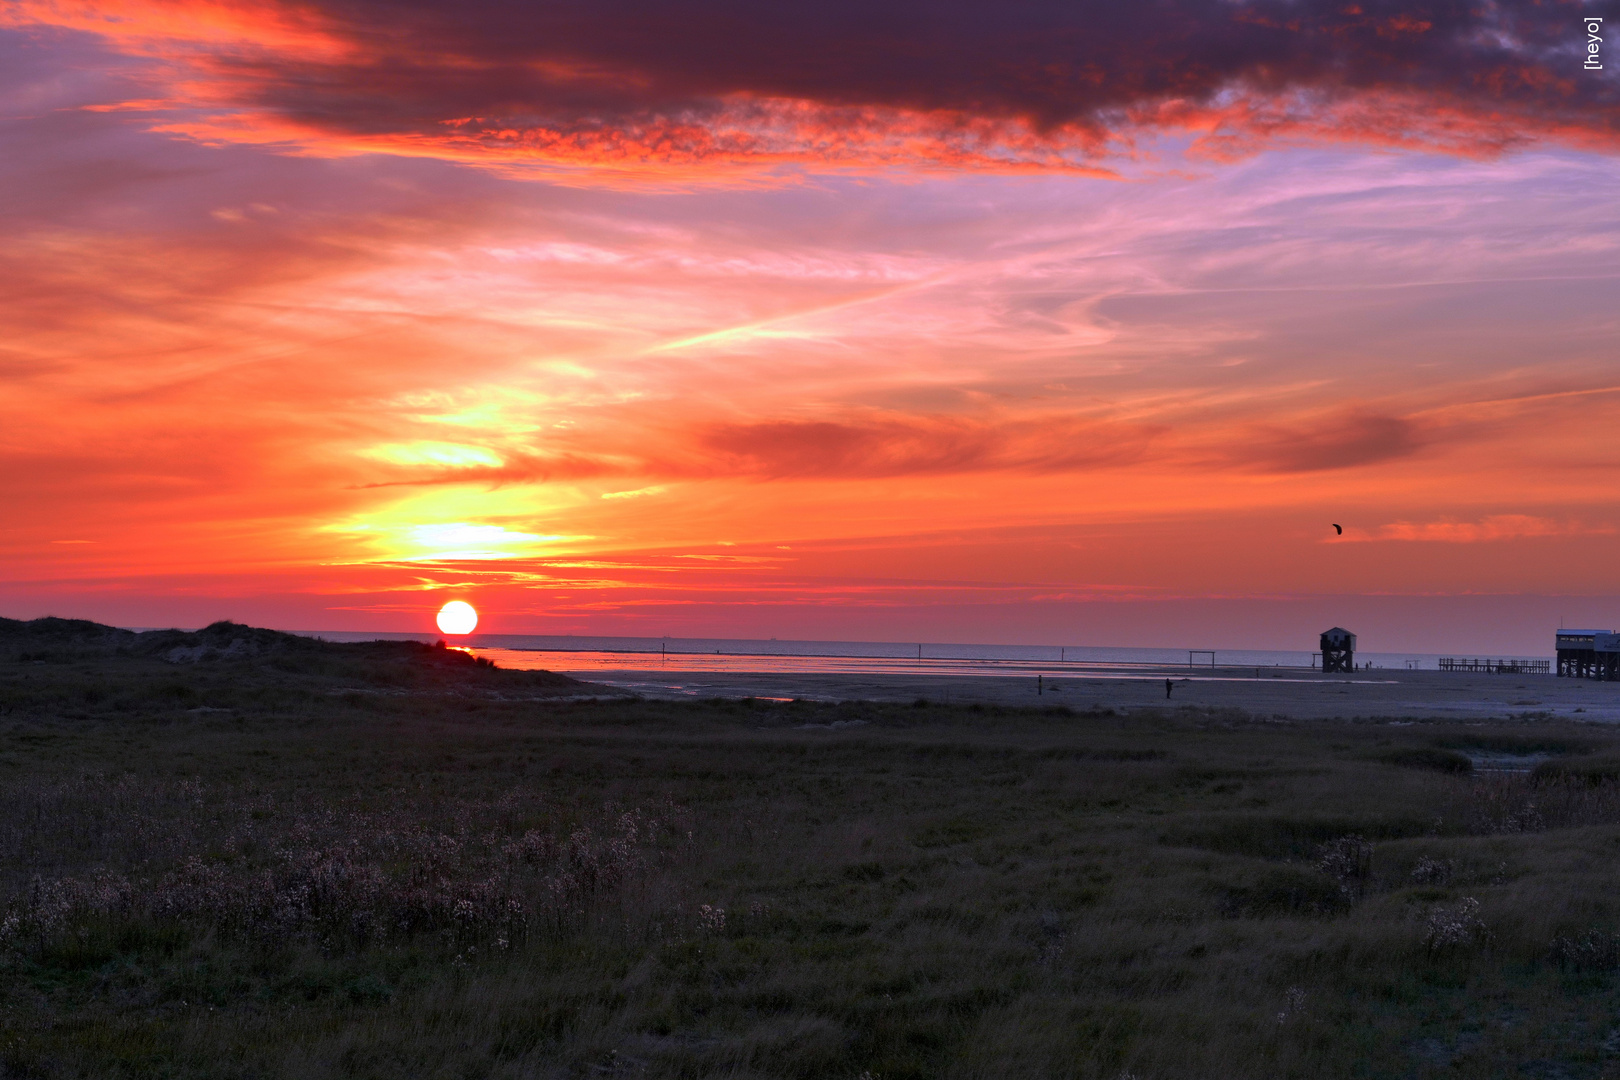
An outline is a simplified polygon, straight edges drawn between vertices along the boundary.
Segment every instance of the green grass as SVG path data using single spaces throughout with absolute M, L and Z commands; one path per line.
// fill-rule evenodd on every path
M 253 655 L 170 665 L 161 656 L 208 641 L 103 639 L 81 629 L 44 641 L 11 623 L 0 637 L 0 906 L 0 1074 L 38 1077 L 1080 1077 L 1084 1078 L 1620 1076 L 1620 813 L 1613 738 L 1598 726 L 1292 723 L 1189 708 L 1113 713 L 848 703 L 582 701 L 567 680 L 485 669 L 430 648 L 290 645 L 269 637 Z M 1532 775 L 1471 775 L 1446 756 L 1465 749 L 1558 755 Z M 1364 863 L 1322 861 L 1336 849 L 1371 852 Z

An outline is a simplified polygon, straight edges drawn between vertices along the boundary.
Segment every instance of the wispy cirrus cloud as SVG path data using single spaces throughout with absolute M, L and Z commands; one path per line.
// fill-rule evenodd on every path
M 711 456 L 707 468 L 715 472 L 776 477 L 871 477 L 1007 471 L 1042 473 L 1124 464 L 1141 459 L 1161 428 L 1145 424 L 1105 423 L 1078 418 L 1030 416 L 1002 419 L 913 416 L 861 420 L 781 420 L 713 426 L 697 434 L 697 445 Z
M 1363 543 L 1389 541 L 1463 544 L 1484 543 L 1525 538 L 1613 534 L 1616 530 L 1612 526 L 1594 525 L 1522 514 L 1498 514 L 1471 521 L 1444 519 L 1424 522 L 1396 521 L 1371 529 L 1347 527 L 1343 535 L 1326 539 L 1324 543 Z
M 1353 406 L 1327 414 L 1301 417 L 1285 423 L 1270 422 L 1250 424 L 1245 431 L 1228 435 L 1229 443 L 1221 455 L 1227 463 L 1269 472 L 1300 473 L 1350 468 L 1407 457 L 1421 450 L 1426 440 L 1420 425 L 1410 418 Z

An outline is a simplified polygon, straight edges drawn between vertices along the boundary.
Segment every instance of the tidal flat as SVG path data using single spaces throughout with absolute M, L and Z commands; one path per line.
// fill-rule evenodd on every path
M 0 1073 L 27 1077 L 537 1077 L 1074 1078 L 1620 1076 L 1620 732 L 1560 718 L 1304 720 L 1196 702 L 1144 707 L 608 698 L 562 675 L 498 669 L 459 652 L 404 642 L 336 646 L 222 623 L 198 634 L 128 635 L 85 623 L 0 621 Z

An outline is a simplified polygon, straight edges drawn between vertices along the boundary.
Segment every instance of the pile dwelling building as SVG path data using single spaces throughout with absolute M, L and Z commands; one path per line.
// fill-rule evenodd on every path
M 1350 672 L 1354 670 L 1354 653 L 1356 642 L 1356 636 L 1341 627 L 1335 627 L 1320 634 L 1320 646 L 1323 672 Z
M 1587 629 L 1559 629 L 1556 640 L 1557 672 L 1559 676 L 1609 681 L 1620 680 L 1620 635 L 1609 630 Z

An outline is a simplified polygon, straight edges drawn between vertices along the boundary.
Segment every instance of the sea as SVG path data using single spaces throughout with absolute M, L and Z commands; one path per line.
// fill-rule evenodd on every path
M 1222 668 L 1288 668 L 1309 670 L 1319 664 L 1312 652 L 1232 649 L 1207 650 L 1049 645 L 1010 645 L 934 642 L 817 641 L 806 640 L 474 634 L 449 642 L 506 668 L 541 669 L 600 677 L 616 671 L 656 671 L 725 674 L 867 674 L 1001 676 L 1061 675 L 1070 678 L 1162 678 L 1165 668 L 1183 668 L 1193 675 L 1206 668 L 1213 677 Z M 1376 669 L 1437 670 L 1441 653 L 1356 653 L 1356 661 Z M 437 634 L 301 631 L 305 635 L 332 641 L 413 640 L 431 643 L 446 637 Z

